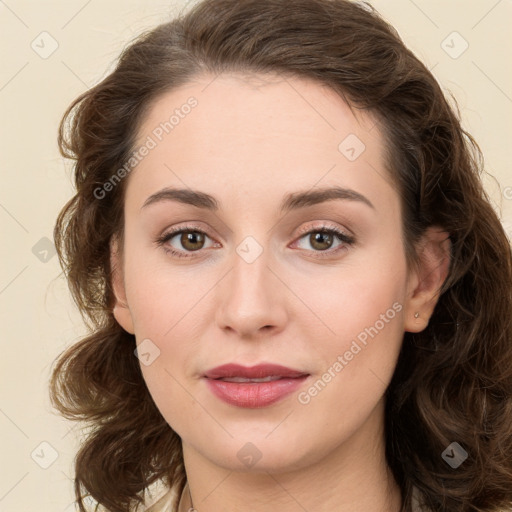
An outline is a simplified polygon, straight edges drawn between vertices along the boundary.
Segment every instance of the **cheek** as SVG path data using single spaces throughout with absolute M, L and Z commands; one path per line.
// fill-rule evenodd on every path
M 372 257 L 360 260 L 352 265 L 331 272 L 328 279 L 321 280 L 323 286 L 313 286 L 315 281 L 303 282 L 299 293 L 308 298 L 308 306 L 322 322 L 313 319 L 315 327 L 307 327 L 307 323 L 303 321 L 303 329 L 308 329 L 309 338 L 318 340 L 308 348 L 322 364 L 318 384 L 305 394 L 303 403 L 316 400 L 319 413 L 323 410 L 335 410 L 341 404 L 345 412 L 351 410 L 355 415 L 365 402 L 369 405 L 379 400 L 391 379 L 402 344 L 404 329 L 403 315 L 406 287 L 406 270 L 405 259 L 399 251 L 380 251 L 378 260 Z
M 390 247 L 381 247 L 380 250 L 368 251 L 360 256 L 349 259 L 335 268 L 317 269 L 316 274 L 310 273 L 295 281 L 294 291 L 303 299 L 314 316 L 315 328 L 321 320 L 321 328 L 327 342 L 325 347 L 340 350 L 358 336 L 364 343 L 365 333 L 369 329 L 375 333 L 374 326 L 379 333 L 379 337 L 401 338 L 403 327 L 401 311 L 406 297 L 406 263 L 403 253 Z
M 160 356 L 160 362 L 155 361 L 151 366 L 147 367 L 141 365 L 142 374 L 152 399 L 160 413 L 170 427 L 181 435 L 187 427 L 191 421 L 197 421 L 200 425 L 200 413 L 195 406 L 198 403 L 194 399 L 189 384 L 184 380 L 183 375 L 177 373 L 175 369 L 166 364 Z
M 383 287 L 372 292 L 352 296 L 348 295 L 341 300 L 342 304 L 332 308 L 331 315 L 324 319 L 336 333 L 321 338 L 315 347 L 310 346 L 310 350 L 320 362 L 317 373 L 306 388 L 297 396 L 298 410 L 295 416 L 297 421 L 303 420 L 311 432 L 322 432 L 324 445 L 330 446 L 341 438 L 348 438 L 362 427 L 381 401 L 394 373 L 403 338 L 403 308 L 401 302 L 395 299 L 399 293 L 391 287 Z
M 127 298 L 133 318 L 137 336 L 141 336 L 159 339 L 164 339 L 173 334 L 173 330 L 179 327 L 182 322 L 190 323 L 190 315 L 197 314 L 197 310 L 201 309 L 201 298 L 206 294 L 213 284 L 212 275 L 197 269 L 193 271 L 184 267 L 173 267 L 164 257 L 160 257 L 156 263 L 148 260 L 147 255 L 134 253 L 126 263 L 126 282 Z
M 184 373 L 184 361 L 189 361 L 198 348 L 192 340 L 195 336 L 194 329 L 200 322 L 200 309 L 197 305 L 198 299 L 206 292 L 192 286 L 189 279 L 174 273 L 171 280 L 170 273 L 165 274 L 154 267 L 144 264 L 144 260 L 139 261 L 134 257 L 126 268 L 132 271 L 126 277 L 128 300 L 133 318 L 141 371 L 147 387 L 157 408 L 172 428 L 187 409 L 187 417 L 194 413 L 186 405 L 193 402 Z
M 334 395 L 340 395 L 350 399 L 364 393 L 370 380 L 380 379 L 384 382 L 391 378 L 403 339 L 403 305 L 400 300 L 400 292 L 392 288 L 374 289 L 372 293 L 349 294 L 336 300 L 336 304 L 326 305 L 322 310 L 322 319 L 329 328 L 328 334 L 322 337 L 314 347 L 310 346 L 310 351 L 314 350 L 317 358 L 323 362 L 322 374 L 326 383 L 334 382 L 332 389 Z M 383 390 L 378 382 L 374 382 L 377 386 L 371 388 L 378 392 Z

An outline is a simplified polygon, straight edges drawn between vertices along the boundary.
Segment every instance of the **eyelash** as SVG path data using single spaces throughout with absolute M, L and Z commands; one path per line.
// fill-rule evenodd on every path
M 301 230 L 298 240 L 309 234 L 314 233 L 333 234 L 344 244 L 332 250 L 328 249 L 324 251 L 311 251 L 317 254 L 316 258 L 322 258 L 329 257 L 350 246 L 354 245 L 356 241 L 354 237 L 349 235 L 336 227 L 323 225 L 310 229 Z M 179 258 L 188 258 L 193 257 L 192 252 L 199 252 L 202 250 L 185 252 L 176 250 L 165 245 L 170 240 L 176 235 L 185 232 L 199 233 L 209 237 L 203 230 L 191 225 L 187 225 L 175 229 L 164 234 L 155 240 L 156 245 L 163 248 L 166 253 Z

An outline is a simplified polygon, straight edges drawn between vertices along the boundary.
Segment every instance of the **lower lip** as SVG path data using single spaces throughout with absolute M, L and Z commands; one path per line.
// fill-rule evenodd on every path
M 273 381 L 254 383 L 248 383 L 230 382 L 206 378 L 206 382 L 210 389 L 215 395 L 226 403 L 240 407 L 251 408 L 259 408 L 271 405 L 282 399 L 299 388 L 308 376 L 294 378 L 284 378 Z

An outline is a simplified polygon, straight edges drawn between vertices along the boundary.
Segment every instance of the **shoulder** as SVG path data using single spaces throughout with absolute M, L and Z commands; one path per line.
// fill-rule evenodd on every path
M 137 512 L 177 512 L 171 508 L 176 491 L 173 489 L 163 489 L 153 499 L 151 493 L 149 493 L 149 500 L 145 501 L 144 508 L 137 508 Z M 83 502 L 95 508 L 87 509 L 96 512 L 110 512 L 110 510 L 101 505 L 90 497 L 86 497 Z
M 144 512 L 176 512 L 170 508 L 175 497 L 175 489 L 168 490 L 167 490 L 160 494 L 152 505 L 144 509 Z
M 431 512 L 431 510 L 424 505 L 420 503 L 420 493 L 418 488 L 417 487 L 413 487 L 412 496 L 412 512 Z

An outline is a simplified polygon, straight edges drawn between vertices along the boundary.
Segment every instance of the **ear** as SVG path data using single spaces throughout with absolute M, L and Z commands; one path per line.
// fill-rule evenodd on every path
M 449 233 L 436 226 L 431 226 L 426 231 L 417 246 L 417 251 L 419 258 L 419 263 L 417 267 L 411 270 L 408 277 L 407 296 L 405 307 L 404 324 L 405 331 L 414 332 L 420 332 L 426 328 L 440 295 L 441 288 L 448 275 L 451 256 L 451 242 L 449 238 Z
M 121 255 L 119 251 L 119 247 L 118 238 L 112 237 L 110 248 L 110 258 L 112 273 L 112 285 L 115 297 L 115 304 L 113 310 L 113 315 L 122 328 L 131 334 L 135 334 L 133 320 L 130 310 L 127 303 L 123 274 L 123 263 Z

